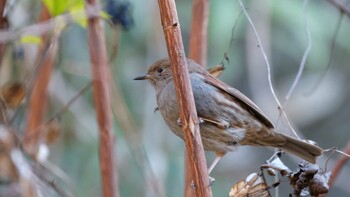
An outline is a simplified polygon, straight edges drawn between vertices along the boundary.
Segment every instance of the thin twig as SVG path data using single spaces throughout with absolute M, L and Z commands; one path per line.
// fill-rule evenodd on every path
M 17 40 L 21 38 L 21 36 L 26 35 L 31 35 L 40 36 L 45 34 L 48 32 L 53 30 L 56 26 L 57 22 L 63 22 L 67 24 L 75 23 L 76 21 L 88 19 L 96 17 L 101 17 L 100 12 L 101 12 L 101 8 L 97 5 L 93 6 L 86 5 L 86 8 L 76 12 L 73 13 L 75 14 L 69 13 L 60 15 L 44 21 L 37 23 L 36 24 L 19 29 L 13 30 L 6 30 L 0 31 L 0 43 L 5 43 Z
M 350 10 L 346 7 L 347 6 L 341 3 L 337 0 L 328 0 L 328 2 L 329 2 L 333 5 L 338 9 L 339 9 L 340 12 L 346 14 L 349 18 L 350 16 Z
M 303 9 L 305 25 L 305 31 L 307 39 L 307 47 L 305 51 L 304 52 L 300 65 L 298 72 L 294 80 L 292 85 L 289 90 L 286 96 L 285 97 L 284 105 L 287 103 L 295 88 L 300 80 L 303 70 L 304 70 L 307 58 L 312 47 L 312 41 L 311 39 L 309 26 L 307 14 L 307 5 L 309 1 L 308 0 L 304 0 Z
M 52 121 L 62 114 L 66 112 L 73 103 L 85 92 L 92 86 L 92 82 L 88 82 L 88 84 L 87 84 L 72 98 L 58 111 L 52 116 L 43 123 L 44 124 L 46 124 Z
M 239 0 L 240 5 L 243 12 L 247 18 L 248 21 L 254 33 L 258 43 L 258 46 L 262 54 L 265 61 L 266 67 L 267 65 L 268 78 L 269 86 L 272 94 L 278 106 L 278 108 L 283 116 L 286 120 L 289 127 L 294 135 L 299 139 L 300 139 L 299 137 L 292 127 L 288 119 L 286 114 L 279 101 L 274 90 L 274 88 L 272 82 L 271 71 L 271 67 L 267 58 L 267 56 L 264 50 L 264 48 L 261 41 L 257 31 L 242 1 L 243 0 Z
M 242 15 L 242 9 L 241 9 L 239 14 L 235 20 L 235 21 L 232 28 L 231 32 L 231 36 L 229 44 L 220 63 L 220 65 L 224 66 L 224 62 L 225 60 L 229 63 L 228 53 L 231 48 L 233 44 L 235 39 L 234 38 L 234 33 L 236 28 L 241 15 Z
M 319 77 L 316 82 L 312 87 L 305 95 L 308 96 L 312 94 L 318 87 L 321 83 L 321 82 L 325 77 L 327 72 L 330 68 L 333 58 L 336 41 L 337 38 L 339 33 L 340 27 L 342 23 L 344 16 L 344 15 L 345 14 L 341 13 L 340 17 L 337 23 L 335 31 L 333 35 L 331 47 L 330 52 L 330 56 L 326 67 L 322 74 Z

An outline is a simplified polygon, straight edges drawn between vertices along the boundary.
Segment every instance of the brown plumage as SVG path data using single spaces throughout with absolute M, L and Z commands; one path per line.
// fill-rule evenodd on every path
M 216 152 L 218 156 L 213 163 L 209 170 L 211 171 L 219 159 L 228 151 L 233 151 L 235 147 L 241 145 L 264 146 L 276 147 L 312 163 L 316 163 L 316 157 L 322 155 L 323 150 L 319 147 L 280 133 L 276 132 L 272 123 L 254 103 L 242 93 L 211 75 L 202 67 L 188 58 L 187 62 L 197 113 L 200 120 L 200 130 L 204 149 Z M 170 129 L 178 136 L 183 138 L 183 131 L 178 123 L 179 115 L 178 103 L 176 97 L 176 92 L 172 77 L 172 73 L 169 59 L 163 59 L 156 62 L 150 67 L 145 75 L 135 78 L 135 80 L 149 80 L 156 90 L 158 107 L 165 121 Z

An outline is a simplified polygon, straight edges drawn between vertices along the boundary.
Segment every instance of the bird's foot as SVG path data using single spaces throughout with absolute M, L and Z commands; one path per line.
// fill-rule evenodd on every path
M 197 186 L 195 184 L 193 180 L 191 183 L 191 187 L 193 190 L 196 189 Z
M 209 182 L 208 187 L 210 187 L 214 184 L 215 180 L 215 179 L 209 176 Z M 194 182 L 193 180 L 191 183 L 191 187 L 194 191 L 195 187 L 196 189 L 197 187 Z
M 215 180 L 215 178 L 209 176 L 209 187 L 210 187 L 214 184 Z
M 226 129 L 230 127 L 230 123 L 229 123 L 225 121 L 217 121 L 205 118 L 199 117 L 199 121 L 200 123 L 204 123 L 206 122 L 211 123 L 215 125 L 219 128 L 222 129 Z
M 181 127 L 183 126 L 181 119 L 182 118 L 178 118 L 177 120 L 177 124 Z

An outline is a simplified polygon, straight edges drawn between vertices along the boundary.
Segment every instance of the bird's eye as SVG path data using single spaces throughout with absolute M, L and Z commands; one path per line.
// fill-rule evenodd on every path
M 157 70 L 158 73 L 162 73 L 163 72 L 163 68 L 159 67 Z

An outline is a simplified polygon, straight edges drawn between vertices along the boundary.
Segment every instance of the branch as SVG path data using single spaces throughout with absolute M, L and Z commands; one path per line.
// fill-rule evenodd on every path
M 349 18 L 350 16 L 350 10 L 346 7 L 347 6 L 341 3 L 337 0 L 328 0 L 328 2 L 335 6 L 340 12 L 346 14 Z
M 192 13 L 191 28 L 189 48 L 189 57 L 201 65 L 205 67 L 206 66 L 207 50 L 207 37 L 208 15 L 208 0 L 193 0 L 192 7 Z M 185 176 L 185 197 L 189 197 L 193 196 L 193 191 L 191 185 L 192 179 L 193 181 L 193 176 L 189 162 L 190 157 L 186 153 L 185 164 L 186 171 Z
M 107 53 L 105 43 L 104 32 L 100 23 L 100 18 L 96 17 L 88 19 L 88 36 L 90 55 L 92 66 L 93 88 L 93 94 L 99 130 L 99 157 L 102 185 L 102 192 L 104 197 L 110 197 L 119 196 L 119 190 L 118 192 L 115 161 L 114 144 L 114 136 L 111 130 L 112 124 L 112 119 L 110 99 L 110 70 L 108 63 Z M 98 0 L 86 0 L 86 4 L 95 5 L 95 6 L 99 4 Z
M 295 88 L 300 80 L 302 74 L 304 70 L 307 59 L 308 56 L 312 46 L 312 41 L 311 39 L 309 25 L 307 15 L 307 8 L 308 0 L 304 0 L 303 11 L 304 14 L 305 30 L 307 41 L 307 46 L 302 58 L 299 69 L 295 78 L 286 96 L 285 95 L 285 99 L 284 103 L 286 104 L 287 103 Z
M 192 170 L 195 187 L 194 188 L 194 193 L 199 197 L 207 197 L 211 196 L 211 190 L 208 186 L 209 180 L 204 151 L 199 130 L 197 113 L 196 112 L 194 100 L 186 60 L 181 34 L 176 8 L 175 1 L 173 0 L 158 0 L 159 10 L 160 8 L 160 14 L 169 56 L 172 64 L 173 78 L 176 90 L 177 99 L 178 99 L 180 114 L 186 147 L 186 154 L 190 157 L 189 162 Z
M 331 187 L 334 183 L 337 177 L 344 166 L 349 159 L 349 157 L 345 155 L 342 155 L 341 157 L 336 164 L 333 170 L 332 171 L 332 176 L 329 181 L 329 187 Z M 349 155 L 350 155 L 350 142 L 349 142 L 345 149 L 342 151 L 344 152 Z
M 54 37 L 49 45 L 50 41 L 47 36 L 43 35 L 42 38 L 44 44 L 40 46 L 40 52 L 37 53 L 37 60 L 40 60 L 42 55 L 47 49 L 47 53 L 42 60 L 38 73 L 34 82 L 33 88 L 30 95 L 29 104 L 27 126 L 24 136 L 23 144 L 27 153 L 31 154 L 33 156 L 37 153 L 37 148 L 40 138 L 40 130 L 36 129 L 41 125 L 44 115 L 46 109 L 47 95 L 47 87 L 49 82 L 50 76 L 54 66 L 54 60 L 57 50 L 56 51 L 58 35 Z M 43 5 L 40 18 L 40 21 L 48 20 L 51 17 L 45 5 Z M 45 46 L 50 45 L 49 48 Z
M 207 51 L 207 37 L 208 15 L 208 0 L 193 0 L 192 9 L 191 34 L 190 32 L 190 34 L 189 57 L 201 65 L 204 66 L 206 65 Z
M 8 22 L 7 17 L 4 13 L 7 2 L 7 0 L 2 0 L 4 1 L 0 1 L 0 29 L 7 29 L 9 27 L 9 23 Z M 7 44 L 5 43 L 0 43 L 0 67 L 1 69 L 2 61 L 2 60 L 6 47 Z

